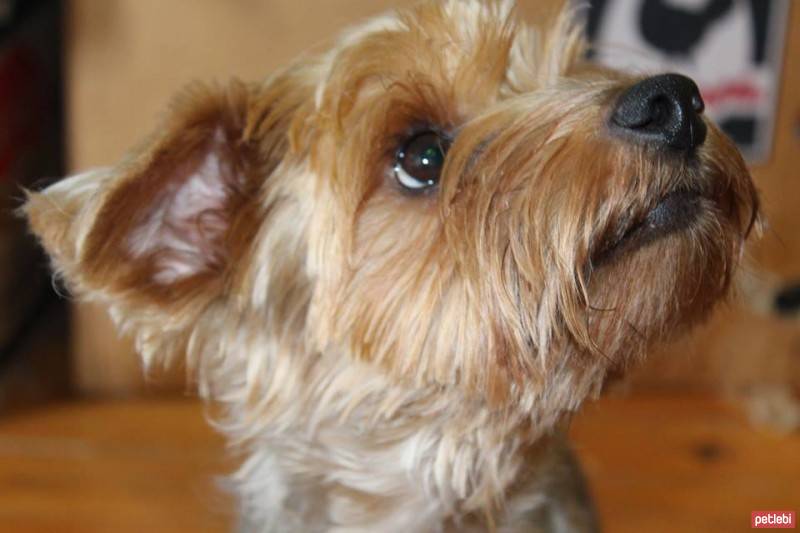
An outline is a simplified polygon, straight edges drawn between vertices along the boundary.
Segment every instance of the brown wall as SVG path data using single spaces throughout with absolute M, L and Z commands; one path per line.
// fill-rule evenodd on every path
M 323 50 L 343 28 L 393 7 L 411 4 L 411 0 L 71 0 L 68 16 L 68 111 L 69 167 L 74 170 L 113 164 L 121 158 L 125 151 L 150 132 L 172 95 L 192 80 L 225 80 L 233 76 L 246 80 L 259 80 L 301 53 Z M 138 363 L 128 343 L 118 339 L 105 312 L 90 305 L 77 305 L 73 339 L 74 377 L 80 390 L 92 393 L 122 393 L 139 390 L 142 384 Z M 530 14 L 537 9 L 537 0 L 523 0 L 520 4 L 522 11 Z M 170 385 L 180 381 L 179 377 L 159 378 L 155 382 Z
M 258 80 L 302 51 L 319 50 L 346 25 L 394 6 L 412 3 L 408 0 L 103 0 L 71 0 L 68 19 L 68 63 L 69 161 L 72 169 L 114 164 L 129 148 L 150 131 L 171 95 L 192 79 L 225 80 L 231 76 Z M 800 365 L 800 323 L 757 313 L 746 297 L 743 308 L 735 307 L 706 328 L 699 343 L 684 344 L 645 369 L 640 382 L 706 385 L 719 382 L 720 375 L 730 376 L 798 375 L 795 365 Z M 800 69 L 795 65 L 800 54 L 800 5 L 792 9 L 775 146 L 769 164 L 755 170 L 772 228 L 754 254 L 761 265 L 753 270 L 763 281 L 755 292 L 763 297 L 766 290 L 783 279 L 800 278 L 800 211 L 798 205 L 800 198 Z M 128 345 L 118 340 L 103 312 L 90 306 L 79 305 L 74 336 L 75 377 L 80 389 L 90 392 L 127 392 L 141 389 L 138 364 Z M 524 12 L 533 12 L 538 0 L 519 0 Z M 700 356 L 689 360 L 683 353 L 702 352 Z M 167 383 L 181 381 L 173 377 Z
M 401 3 L 396 0 L 315 0 L 311 2 L 284 0 L 72 0 L 68 17 L 68 110 L 69 167 L 76 170 L 94 166 L 115 164 L 127 150 L 150 132 L 172 95 L 192 80 L 226 80 L 232 76 L 247 80 L 259 80 L 303 51 L 320 49 L 346 25 Z M 142 382 L 138 363 L 128 343 L 118 339 L 104 312 L 90 305 L 78 305 L 73 338 L 75 380 L 82 391 L 122 393 L 139 390 Z M 180 379 L 166 379 L 167 385 Z
M 664 355 L 653 359 L 642 371 L 638 382 L 648 385 L 680 385 L 696 387 L 720 387 L 727 391 L 748 394 L 776 388 L 800 389 L 800 316 L 778 316 L 773 309 L 774 293 L 788 284 L 800 282 L 800 62 L 800 3 L 792 0 L 786 45 L 784 50 L 782 79 L 773 151 L 767 163 L 753 169 L 754 178 L 761 193 L 766 224 L 763 236 L 752 245 L 740 279 L 738 294 L 730 304 L 722 308 L 709 323 L 689 339 L 666 350 Z

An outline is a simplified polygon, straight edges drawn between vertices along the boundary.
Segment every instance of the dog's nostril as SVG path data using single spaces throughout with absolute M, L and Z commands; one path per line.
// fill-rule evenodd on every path
M 649 116 L 646 123 L 642 125 L 659 126 L 664 125 L 671 115 L 671 104 L 664 98 L 656 98 L 650 105 Z
M 665 74 L 642 80 L 625 91 L 616 102 L 611 118 L 612 127 L 645 143 L 680 150 L 693 149 L 704 142 L 706 134 L 706 126 L 701 116 L 705 106 L 695 83 L 687 77 L 676 74 Z
M 800 312 L 800 282 L 783 287 L 775 293 L 774 305 L 775 311 L 782 316 L 791 315 Z

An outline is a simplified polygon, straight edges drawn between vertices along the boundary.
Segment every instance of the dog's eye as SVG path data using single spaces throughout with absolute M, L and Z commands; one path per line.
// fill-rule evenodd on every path
M 394 171 L 397 181 L 404 187 L 411 190 L 420 190 L 432 187 L 438 183 L 445 159 L 447 144 L 445 140 L 435 132 L 428 131 L 410 138 L 397 153 Z

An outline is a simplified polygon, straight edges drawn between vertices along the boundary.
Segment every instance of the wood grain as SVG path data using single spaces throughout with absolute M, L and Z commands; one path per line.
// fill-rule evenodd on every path
M 225 457 L 223 442 L 203 421 L 203 408 L 195 400 L 171 399 L 108 403 L 68 403 L 0 418 L 0 533 L 80 532 L 85 533 L 133 532 L 207 533 L 229 531 L 233 523 L 232 502 L 216 488 L 214 477 L 231 470 L 233 462 Z M 800 435 L 784 436 L 752 431 L 732 407 L 703 395 L 649 395 L 607 398 L 589 406 L 575 420 L 572 433 L 608 533 L 727 532 L 748 531 L 750 511 L 758 509 L 800 509 Z
M 788 436 L 752 429 L 738 410 L 720 400 L 704 395 L 638 394 L 630 397 L 610 397 L 586 407 L 573 426 L 573 437 L 593 489 L 607 533 L 725 532 L 750 531 L 750 512 L 754 510 L 800 510 L 800 434 Z
M 89 404 L 67 404 L 33 412 L 23 412 L 0 422 L 0 531 L 24 533 L 43 532 L 209 532 L 229 530 L 229 504 L 215 488 L 214 475 L 224 473 L 222 441 L 205 425 L 198 403 L 173 400 L 164 402 Z

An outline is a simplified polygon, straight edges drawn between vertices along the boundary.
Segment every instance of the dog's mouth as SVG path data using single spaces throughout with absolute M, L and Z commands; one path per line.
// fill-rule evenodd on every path
M 702 207 L 702 198 L 699 192 L 687 190 L 680 190 L 668 194 L 663 197 L 641 217 L 636 219 L 614 232 L 612 237 L 605 240 L 597 253 L 593 254 L 592 265 L 599 266 L 608 263 L 621 256 L 642 248 L 657 240 L 687 228 L 697 219 Z

